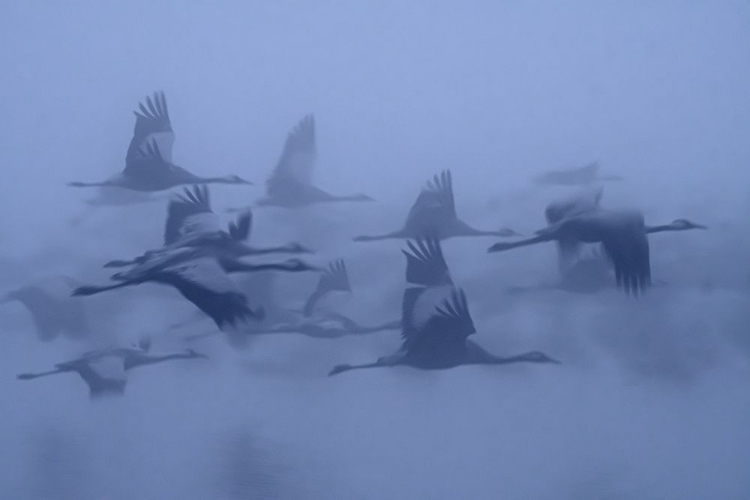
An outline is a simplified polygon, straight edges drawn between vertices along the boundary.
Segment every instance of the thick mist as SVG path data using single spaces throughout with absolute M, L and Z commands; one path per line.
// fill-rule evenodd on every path
M 626 179 L 605 185 L 602 205 L 642 209 L 648 224 L 687 218 L 709 226 L 709 230 L 651 235 L 651 272 L 666 284 L 635 300 L 613 289 L 590 295 L 551 291 L 510 292 L 514 286 L 534 287 L 558 279 L 553 244 L 487 255 L 493 237 L 449 239 L 442 244 L 453 278 L 466 292 L 477 333 L 471 339 L 498 355 L 539 349 L 562 361 L 560 366 L 478 366 L 428 372 L 401 367 L 326 376 L 334 364 L 368 362 L 397 351 L 402 341 L 397 331 L 323 340 L 289 334 L 261 336 L 234 350 L 220 334 L 190 344 L 211 358 L 140 369 L 130 374 L 124 398 L 90 402 L 84 384 L 75 373 L 20 383 L 15 374 L 46 369 L 95 347 L 150 335 L 161 345 L 183 347 L 184 335 L 216 329 L 205 317 L 181 331 L 169 328 L 197 311 L 174 290 L 153 284 L 82 299 L 91 319 L 89 340 L 39 342 L 30 313 L 18 304 L 0 304 L 0 389 L 5 397 L 0 432 L 0 497 L 18 499 L 349 499 L 689 500 L 750 498 L 750 336 L 750 140 L 750 6 L 745 2 L 408 2 L 374 1 L 6 2 L 0 7 L 0 73 L 2 132 L 0 143 L 0 293 L 56 274 L 99 283 L 112 274 L 102 264 L 161 246 L 168 190 L 144 203 L 107 207 L 88 204 L 98 191 L 66 187 L 66 182 L 103 180 L 122 170 L 138 102 L 159 89 L 166 93 L 175 134 L 174 162 L 200 175 L 240 174 L 255 186 L 210 186 L 214 209 L 229 221 L 225 208 L 250 205 L 261 196 L 289 131 L 305 114 L 315 113 L 318 151 L 315 184 L 332 193 L 367 193 L 375 203 L 320 204 L 307 209 L 255 208 L 252 241 L 272 245 L 296 240 L 315 250 L 313 263 L 345 258 L 354 292 L 329 305 L 364 322 L 377 323 L 399 318 L 404 285 L 404 241 L 352 242 L 354 236 L 398 230 L 424 182 L 443 169 L 451 169 L 458 214 L 483 230 L 509 227 L 527 236 L 545 225 L 544 206 L 572 190 L 531 184 L 541 171 L 599 161 L 603 171 Z M 299 308 L 315 284 L 314 274 L 280 276 L 276 293 L 280 301 Z

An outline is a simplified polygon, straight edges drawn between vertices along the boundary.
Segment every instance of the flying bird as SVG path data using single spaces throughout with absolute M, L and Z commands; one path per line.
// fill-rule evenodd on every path
M 83 304 L 70 298 L 71 292 L 82 284 L 69 276 L 58 275 L 17 288 L 6 293 L 4 297 L 0 298 L 0 304 L 18 302 L 24 306 L 30 313 L 35 327 L 37 337 L 40 341 L 49 342 L 63 335 L 70 339 L 75 340 L 86 337 L 90 332 L 89 318 Z
M 122 267 L 142 263 L 158 254 L 178 248 L 202 248 L 218 258 L 235 259 L 246 256 L 254 256 L 275 253 L 300 254 L 313 252 L 298 243 L 292 243 L 271 247 L 254 247 L 247 244 L 252 229 L 252 213 L 249 209 L 239 215 L 236 221 L 230 222 L 226 230 L 222 227 L 220 218 L 211 210 L 208 186 L 194 186 L 193 189 L 185 188 L 184 193 L 173 198 L 169 203 L 164 235 L 164 246 L 160 249 L 148 251 L 132 260 L 117 260 L 106 263 L 104 267 Z
M 597 209 L 565 217 L 536 232 L 536 236 L 531 238 L 514 242 L 500 242 L 491 246 L 487 252 L 498 252 L 549 241 L 562 242 L 561 247 L 567 242 L 584 243 L 600 243 L 614 268 L 616 285 L 628 294 L 638 295 L 651 286 L 650 249 L 647 235 L 654 232 L 683 230 L 706 227 L 683 219 L 679 219 L 670 224 L 661 226 L 646 226 L 643 214 L 637 211 L 625 210 L 611 210 Z
M 348 201 L 374 201 L 371 197 L 363 194 L 343 195 L 333 195 L 313 185 L 313 173 L 317 159 L 317 152 L 315 122 L 314 116 L 311 114 L 304 117 L 288 135 L 280 157 L 270 176 L 266 181 L 266 195 L 256 203 L 260 206 L 276 206 L 288 208 L 303 208 L 313 204 L 320 203 Z M 236 208 L 229 211 L 237 211 Z
M 120 174 L 100 182 L 70 182 L 68 186 L 79 187 L 115 187 L 144 192 L 155 192 L 186 184 L 203 184 L 214 183 L 247 185 L 252 184 L 236 175 L 229 175 L 221 177 L 204 177 L 198 176 L 172 163 L 172 148 L 174 140 L 174 134 L 168 111 L 166 99 L 163 92 L 156 92 L 153 97 L 146 97 L 146 104 L 139 103 L 139 111 L 135 111 L 136 121 L 133 135 L 127 151 L 124 170 Z
M 503 237 L 520 236 L 516 232 L 510 229 L 502 229 L 495 231 L 486 231 L 473 228 L 459 218 L 456 211 L 452 182 L 452 176 L 449 169 L 433 177 L 421 191 L 407 216 L 406 221 L 401 229 L 386 234 L 374 236 L 356 236 L 353 241 L 370 241 L 388 239 L 412 239 L 424 234 L 434 234 L 441 240 L 453 237 L 466 236 L 496 236 Z
M 477 332 L 468 309 L 468 302 L 464 291 L 455 285 L 450 275 L 439 241 L 435 236 L 408 242 L 408 251 L 403 251 L 407 260 L 406 281 L 414 286 L 405 289 L 402 305 L 402 331 L 403 343 L 401 349 L 394 354 L 380 358 L 373 363 L 356 365 L 344 364 L 334 367 L 329 376 L 350 370 L 404 365 L 424 370 L 447 369 L 462 365 L 493 364 L 507 364 L 517 362 L 560 363 L 540 351 L 533 351 L 509 357 L 502 357 L 489 353 L 477 344 L 467 338 Z
M 624 179 L 617 175 L 607 174 L 603 175 L 599 173 L 600 167 L 599 162 L 593 162 L 580 167 L 561 169 L 546 172 L 536 177 L 534 181 L 536 184 L 549 185 L 576 186 L 589 185 L 596 182 L 609 181 L 620 181 Z
M 147 346 L 141 346 L 109 348 L 85 353 L 82 357 L 69 361 L 56 364 L 53 370 L 37 373 L 25 373 L 17 375 L 18 380 L 28 380 L 51 375 L 74 372 L 79 374 L 89 388 L 89 395 L 92 400 L 109 395 L 123 396 L 127 381 L 127 371 L 139 367 L 177 359 L 185 359 L 208 358 L 192 349 L 187 349 L 177 352 L 158 354 L 149 353 Z

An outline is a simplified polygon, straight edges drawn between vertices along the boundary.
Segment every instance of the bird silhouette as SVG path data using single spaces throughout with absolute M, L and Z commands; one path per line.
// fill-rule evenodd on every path
M 451 170 L 446 170 L 433 177 L 421 191 L 407 216 L 406 221 L 401 229 L 381 235 L 355 237 L 353 241 L 370 241 L 388 239 L 411 239 L 419 237 L 424 234 L 434 234 L 441 240 L 453 237 L 466 236 L 498 236 L 502 237 L 519 236 L 514 230 L 505 228 L 495 231 L 486 231 L 473 228 L 459 218 L 456 211 L 453 189 Z
M 503 358 L 490 353 L 467 338 L 477 332 L 468 309 L 467 299 L 463 290 L 454 284 L 437 237 L 432 236 L 408 242 L 408 251 L 404 251 L 407 260 L 406 281 L 415 286 L 406 288 L 402 303 L 402 331 L 403 343 L 401 349 L 394 354 L 380 358 L 372 363 L 356 365 L 342 364 L 333 368 L 328 375 L 334 375 L 348 370 L 404 365 L 423 370 L 447 369 L 462 365 L 491 364 L 506 364 L 518 362 L 560 363 L 538 350 Z
M 274 206 L 297 209 L 320 203 L 351 201 L 374 201 L 371 197 L 363 194 L 343 195 L 333 195 L 317 187 L 312 183 L 313 173 L 317 159 L 317 152 L 315 122 L 314 116 L 311 114 L 304 117 L 288 135 L 280 157 L 274 169 L 266 182 L 266 192 L 264 197 L 257 201 L 258 206 Z M 228 211 L 238 211 L 238 209 L 231 209 Z
M 92 400 L 111 395 L 120 396 L 124 394 L 127 381 L 127 371 L 139 367 L 177 359 L 185 359 L 208 358 L 192 349 L 187 349 L 177 352 L 158 354 L 149 353 L 143 346 L 124 347 L 108 348 L 86 353 L 79 358 L 69 361 L 56 364 L 54 369 L 49 371 L 36 373 L 25 373 L 17 375 L 18 380 L 29 380 L 41 377 L 72 372 L 78 373 L 88 386 L 89 390 L 89 395 Z
M 229 175 L 221 177 L 200 177 L 172 163 L 172 148 L 174 141 L 174 135 L 164 92 L 156 92 L 153 98 L 147 96 L 145 104 L 139 103 L 139 111 L 135 111 L 136 121 L 133 135 L 126 154 L 125 168 L 120 174 L 100 182 L 69 182 L 68 186 L 79 187 L 115 187 L 144 192 L 155 192 L 186 184 L 203 184 L 214 183 L 247 185 L 252 184 L 236 175 Z
M 56 275 L 15 289 L 8 292 L 0 300 L 0 304 L 5 303 L 19 302 L 30 312 L 33 321 L 37 337 L 40 341 L 49 342 L 63 335 L 69 339 L 76 340 L 86 337 L 90 332 L 89 316 L 84 306 L 78 301 L 70 298 L 71 292 L 82 284 L 73 278 L 62 275 Z

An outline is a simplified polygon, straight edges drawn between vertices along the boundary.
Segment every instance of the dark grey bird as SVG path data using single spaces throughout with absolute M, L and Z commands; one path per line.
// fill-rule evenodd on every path
M 371 197 L 364 194 L 342 195 L 333 195 L 313 185 L 313 174 L 317 159 L 317 151 L 315 121 L 314 116 L 311 114 L 304 117 L 292 131 L 287 136 L 281 155 L 274 169 L 266 182 L 266 196 L 257 201 L 258 206 L 275 206 L 296 209 L 319 203 L 350 201 L 374 201 Z M 234 209 L 229 211 L 238 211 Z
M 355 369 L 386 367 L 404 365 L 423 370 L 447 369 L 462 365 L 493 365 L 520 362 L 545 363 L 560 363 L 542 352 L 534 351 L 509 357 L 502 357 L 489 353 L 477 344 L 467 338 L 477 332 L 468 309 L 468 303 L 464 291 L 455 285 L 450 275 L 439 241 L 435 236 L 408 242 L 409 251 L 403 251 L 407 259 L 406 276 L 407 282 L 416 286 L 405 288 L 402 305 L 402 329 L 403 343 L 401 349 L 394 354 L 380 358 L 373 363 L 357 365 L 342 364 L 333 368 L 329 375 Z
M 70 182 L 68 186 L 79 187 L 115 187 L 144 192 L 155 192 L 186 184 L 202 184 L 215 183 L 248 185 L 253 184 L 234 174 L 221 177 L 204 177 L 198 176 L 172 163 L 172 148 L 174 140 L 174 134 L 164 93 L 156 92 L 153 98 L 147 96 L 145 104 L 139 103 L 139 111 L 135 111 L 136 121 L 133 135 L 127 151 L 124 170 L 119 174 L 102 182 Z
M 500 242 L 491 246 L 487 252 L 498 252 L 549 241 L 563 242 L 560 247 L 565 247 L 566 242 L 583 243 L 600 243 L 614 268 L 616 285 L 629 294 L 638 295 L 651 286 L 650 252 L 648 238 L 649 233 L 672 230 L 703 229 L 706 227 L 683 219 L 678 219 L 671 224 L 660 226 L 646 226 L 643 214 L 637 211 L 596 209 L 565 217 L 541 230 L 537 231 L 535 237 L 515 242 Z
M 221 331 L 227 324 L 232 325 L 250 318 L 259 320 L 263 318 L 265 312 L 261 309 L 251 309 L 246 297 L 233 281 L 229 278 L 228 273 L 239 272 L 255 272 L 267 270 L 278 270 L 292 272 L 318 270 L 318 268 L 298 259 L 292 259 L 279 263 L 252 264 L 226 257 L 218 258 L 209 250 L 199 247 L 181 247 L 162 252 L 152 257 L 124 272 L 116 273 L 111 277 L 119 283 L 102 286 L 82 286 L 73 291 L 73 296 L 88 296 L 115 289 L 150 282 L 173 286 L 186 298 L 212 319 Z
M 70 297 L 73 290 L 82 284 L 71 277 L 60 275 L 50 277 L 15 289 L 8 292 L 0 300 L 0 304 L 18 302 L 24 306 L 30 313 L 35 327 L 37 337 L 40 341 L 47 342 L 51 341 L 62 335 L 74 341 L 86 337 L 90 332 L 89 318 L 84 306 L 80 301 L 75 300 Z
M 24 373 L 16 376 L 21 380 L 28 380 L 51 375 L 74 372 L 79 374 L 89 388 L 90 399 L 97 399 L 103 396 L 112 395 L 120 396 L 124 394 L 127 381 L 127 371 L 139 367 L 177 359 L 185 359 L 208 358 L 192 349 L 187 349 L 177 352 L 157 354 L 151 353 L 143 346 L 108 348 L 86 353 L 81 357 L 73 360 L 56 364 L 53 370 L 37 373 Z
M 624 179 L 618 175 L 604 174 L 600 174 L 600 166 L 599 162 L 593 162 L 579 167 L 560 169 L 546 172 L 536 177 L 533 181 L 537 184 L 548 185 L 577 186 L 589 185 L 596 182 L 611 181 L 621 181 Z
M 122 267 L 142 263 L 160 253 L 177 248 L 202 248 L 218 258 L 236 259 L 241 257 L 280 253 L 292 254 L 313 253 L 309 249 L 296 242 L 274 247 L 254 247 L 247 244 L 252 228 L 252 213 L 249 209 L 239 215 L 236 221 L 230 223 L 226 230 L 222 227 L 220 217 L 212 211 L 208 186 L 194 186 L 193 189 L 185 188 L 184 193 L 173 198 L 169 203 L 164 235 L 164 247 L 148 251 L 132 260 L 117 260 L 106 263 L 104 267 Z
M 456 211 L 452 182 L 451 170 L 446 170 L 433 177 L 421 191 L 407 216 L 406 221 L 401 229 L 381 235 L 355 237 L 353 241 L 370 241 L 388 239 L 412 239 L 424 234 L 434 234 L 441 240 L 453 237 L 466 236 L 496 236 L 503 237 L 520 236 L 514 230 L 506 228 L 494 231 L 479 230 L 470 226 L 459 218 Z

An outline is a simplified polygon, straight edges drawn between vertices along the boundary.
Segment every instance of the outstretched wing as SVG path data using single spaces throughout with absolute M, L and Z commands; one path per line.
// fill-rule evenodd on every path
M 202 257 L 180 264 L 164 268 L 160 274 L 161 281 L 170 284 L 178 289 L 182 295 L 213 319 L 220 330 L 227 324 L 232 325 L 250 318 L 261 320 L 265 314 L 262 309 L 254 310 L 250 308 L 246 297 L 234 282 L 230 279 L 216 260 L 208 257 Z
M 185 189 L 183 194 L 177 196 L 169 202 L 167 219 L 165 227 L 164 240 L 165 246 L 170 245 L 187 235 L 192 234 L 217 232 L 221 230 L 219 218 L 211 209 L 208 187 L 204 185 Z
M 172 148 L 175 138 L 170 119 L 164 92 L 159 91 L 154 93 L 153 97 L 146 97 L 145 103 L 139 103 L 139 110 L 134 112 L 136 119 L 133 136 L 129 145 L 126 156 L 126 164 L 137 158 L 138 152 L 145 144 L 148 138 L 157 140 L 162 154 L 166 161 L 172 162 Z
M 351 288 L 346 265 L 343 259 L 338 259 L 331 262 L 321 275 L 316 288 L 307 301 L 303 309 L 303 313 L 305 317 L 311 316 L 315 306 L 319 300 L 327 294 L 333 291 L 351 291 Z
M 423 230 L 426 226 L 430 227 L 447 219 L 456 218 L 456 213 L 454 195 L 452 185 L 452 176 L 450 170 L 447 170 L 435 175 L 422 190 L 407 215 L 406 226 L 418 230 Z
M 443 286 L 428 288 L 407 288 L 404 294 L 402 305 L 402 336 L 408 349 L 413 349 L 428 343 L 435 345 L 442 344 L 448 347 L 462 344 L 468 336 L 476 332 L 468 307 L 468 303 L 464 292 L 459 288 L 452 286 Z
M 171 164 L 164 156 L 156 138 L 152 136 L 148 136 L 145 140 L 144 144 L 139 147 L 133 154 L 126 159 L 126 165 L 122 175 L 132 178 L 149 178 L 161 175 L 165 172 L 171 171 Z
M 240 241 L 244 241 L 248 239 L 250 235 L 252 227 L 252 214 L 251 210 L 247 209 L 238 216 L 236 221 L 230 221 L 228 228 L 230 236 L 235 240 Z
M 288 135 L 280 158 L 275 168 L 267 181 L 267 190 L 270 195 L 275 191 L 284 190 L 286 185 L 293 184 L 302 184 L 307 185 L 311 184 L 313 170 L 317 154 L 316 150 L 315 127 L 314 115 L 310 114 L 304 117 Z
M 596 210 L 600 208 L 600 203 L 603 192 L 603 187 L 596 187 L 598 188 L 585 190 L 572 196 L 555 201 L 549 204 L 545 209 L 545 217 L 549 225 L 555 224 L 567 218 L 572 217 Z M 568 239 L 562 238 L 557 241 L 558 255 L 558 262 L 561 273 L 565 273 L 579 258 L 582 245 L 580 242 L 574 239 Z
M 608 228 L 602 244 L 614 267 L 617 286 L 629 294 L 638 295 L 651 286 L 650 252 L 648 239 L 643 218 L 641 214 L 627 214 L 614 220 Z
M 433 236 L 428 236 L 407 242 L 408 250 L 402 250 L 407 259 L 406 274 L 406 281 L 411 284 L 419 285 L 427 287 L 432 287 L 453 284 L 446 261 L 444 257 L 439 239 Z

